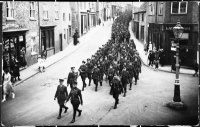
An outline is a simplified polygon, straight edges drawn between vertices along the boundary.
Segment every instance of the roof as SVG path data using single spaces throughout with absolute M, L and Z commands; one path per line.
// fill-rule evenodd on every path
M 144 2 L 139 8 L 136 12 L 135 10 L 135 13 L 145 13 L 146 11 L 146 6 L 147 2 Z

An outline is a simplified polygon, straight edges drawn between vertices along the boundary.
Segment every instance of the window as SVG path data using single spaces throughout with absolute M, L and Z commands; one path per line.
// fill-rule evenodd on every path
M 64 29 L 64 39 L 66 39 L 66 29 Z
M 69 22 L 70 20 L 70 13 L 69 15 Z
M 171 5 L 171 14 L 186 14 L 187 12 L 187 8 L 188 2 L 172 2 Z
M 144 21 L 144 13 L 142 13 L 142 21 Z
M 84 2 L 84 9 L 86 9 L 86 2 Z
M 72 30 L 71 32 L 71 26 L 69 26 L 69 36 L 71 39 L 72 36 L 72 32 L 71 34 Z
M 36 42 L 35 37 L 31 37 L 31 55 L 33 55 L 37 54 L 36 46 Z
M 44 19 L 48 19 L 48 9 L 46 5 L 43 6 L 44 12 L 43 11 L 44 14 Z
M 163 3 L 161 2 L 159 2 L 159 15 L 163 15 Z
M 30 2 L 30 18 L 35 18 L 36 17 L 35 14 L 36 11 L 35 6 L 35 2 Z
M 55 7 L 55 19 L 59 19 L 59 14 L 58 7 Z
M 41 31 L 41 33 L 42 39 L 41 37 L 42 43 L 41 41 L 42 45 L 42 50 L 46 49 L 44 50 L 54 47 L 54 29 L 45 29 Z
M 153 2 L 149 2 L 149 15 L 153 15 L 154 13 L 154 9 Z
M 141 26 L 141 40 L 144 41 L 144 26 Z
M 80 7 L 82 10 L 82 2 L 80 2 Z
M 8 1 L 10 2 L 6 2 L 7 14 L 7 18 L 14 18 L 14 1 Z
M 65 13 L 63 13 L 63 21 L 66 21 Z
M 90 7 L 90 2 L 89 4 L 89 9 Z

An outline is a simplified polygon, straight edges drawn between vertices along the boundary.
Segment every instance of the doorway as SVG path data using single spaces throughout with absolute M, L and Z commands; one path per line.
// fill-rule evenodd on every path
M 60 51 L 64 50 L 62 48 L 62 34 L 59 34 L 60 47 Z

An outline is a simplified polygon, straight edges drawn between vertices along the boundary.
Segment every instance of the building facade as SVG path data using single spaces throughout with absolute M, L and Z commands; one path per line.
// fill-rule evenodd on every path
M 175 47 L 176 43 L 176 41 L 174 37 L 173 28 L 176 24 L 179 19 L 181 23 L 181 24 L 184 28 L 184 32 L 179 42 L 180 48 L 180 55 L 179 57 L 181 61 L 181 66 L 186 66 L 191 67 L 193 62 L 197 59 L 198 37 L 198 3 L 194 1 L 172 2 L 168 1 L 170 2 L 147 2 L 147 12 L 146 10 L 147 15 L 148 31 L 148 36 L 147 41 L 149 45 L 150 41 L 156 49 L 164 49 L 164 53 L 166 54 L 166 64 L 171 64 L 173 58 L 174 58 L 176 51 Z
M 70 40 L 72 36 L 71 31 L 71 11 L 70 7 L 69 2 L 31 2 L 8 1 L 3 3 L 3 51 L 4 58 L 10 59 L 12 55 L 19 58 L 20 50 L 23 46 L 25 48 L 26 56 L 25 56 L 27 63 L 27 67 L 37 62 L 37 58 L 39 54 L 41 54 L 42 50 L 47 50 L 47 57 L 51 56 L 63 50 L 68 45 Z

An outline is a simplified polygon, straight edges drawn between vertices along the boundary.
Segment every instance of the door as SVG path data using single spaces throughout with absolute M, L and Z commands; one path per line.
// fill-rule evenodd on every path
M 46 36 L 45 31 L 41 31 L 41 51 L 46 50 Z
M 60 51 L 62 51 L 62 34 L 59 34 L 60 47 Z
M 69 45 L 69 29 L 67 29 L 67 42 Z

